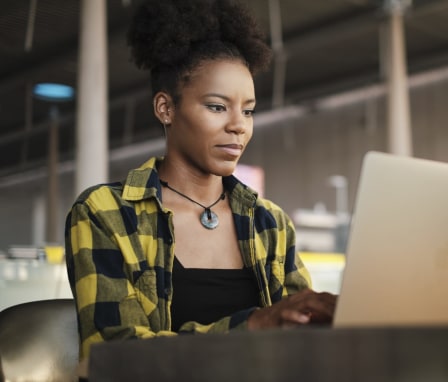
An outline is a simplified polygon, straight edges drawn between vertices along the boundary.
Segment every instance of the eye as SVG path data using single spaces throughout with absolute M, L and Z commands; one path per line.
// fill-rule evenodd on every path
M 225 111 L 226 111 L 226 107 L 224 105 L 220 104 L 207 104 L 206 107 L 213 112 L 218 113 Z
M 243 110 L 243 115 L 247 117 L 252 117 L 255 113 L 256 112 L 255 109 L 247 109 Z

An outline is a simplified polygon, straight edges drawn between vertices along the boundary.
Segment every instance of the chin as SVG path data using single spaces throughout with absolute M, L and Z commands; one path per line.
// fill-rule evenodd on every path
M 236 168 L 237 162 L 233 162 L 231 163 L 226 163 L 225 165 L 221 166 L 217 169 L 216 175 L 224 177 L 229 176 L 233 174 Z

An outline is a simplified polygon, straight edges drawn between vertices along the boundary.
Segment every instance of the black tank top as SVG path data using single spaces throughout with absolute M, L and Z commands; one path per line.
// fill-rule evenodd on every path
M 172 275 L 173 283 L 173 297 L 171 306 L 172 322 L 172 330 L 177 332 L 183 323 L 193 321 L 203 324 L 209 324 L 239 311 L 252 307 L 259 306 L 259 292 L 255 278 L 252 272 L 248 268 L 238 269 L 209 269 L 185 268 L 175 256 Z

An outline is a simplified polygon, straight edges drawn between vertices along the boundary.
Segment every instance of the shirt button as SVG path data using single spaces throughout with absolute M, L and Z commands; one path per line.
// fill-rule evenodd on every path
M 168 244 L 172 244 L 173 243 L 173 239 L 171 238 L 172 237 L 168 238 Z
M 164 290 L 165 296 L 169 296 L 170 292 L 170 288 L 165 288 Z

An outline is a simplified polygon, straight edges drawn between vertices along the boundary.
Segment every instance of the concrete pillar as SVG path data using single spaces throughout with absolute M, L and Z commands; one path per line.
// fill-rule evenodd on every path
M 107 78 L 107 53 L 106 0 L 81 0 L 79 62 L 77 126 L 75 191 L 77 195 L 87 187 L 99 183 L 108 181 L 108 108 L 107 95 L 108 91 Z
M 403 14 L 409 1 L 397 0 L 388 0 L 389 24 L 387 30 L 387 51 L 385 57 L 386 62 L 384 66 L 386 71 L 389 92 L 388 97 L 388 143 L 390 152 L 396 154 L 408 156 L 413 156 L 412 133 L 410 119 L 409 92 L 407 76 L 406 47 L 403 20 Z
M 271 45 L 274 56 L 274 72 L 273 85 L 272 106 L 274 109 L 284 107 L 284 99 L 286 75 L 287 57 L 284 49 L 282 31 L 282 27 L 281 8 L 279 0 L 269 0 L 270 31 L 271 37 Z
M 58 241 L 59 225 L 58 216 L 59 218 L 59 176 L 58 172 L 59 156 L 58 152 L 59 150 L 59 114 L 57 106 L 52 106 L 50 112 L 49 138 L 48 143 L 48 165 L 47 198 L 46 225 L 46 243 L 55 243 Z
M 42 245 L 46 242 L 45 233 L 46 209 L 46 201 L 44 196 L 39 194 L 33 199 L 32 212 L 32 240 L 31 244 L 37 247 Z

